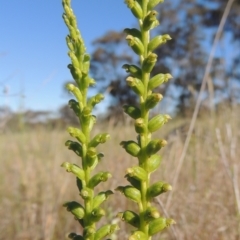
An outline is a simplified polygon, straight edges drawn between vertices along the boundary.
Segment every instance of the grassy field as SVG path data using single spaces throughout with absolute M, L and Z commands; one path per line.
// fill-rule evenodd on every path
M 240 216 L 238 212 L 239 203 L 238 194 L 238 187 L 240 172 L 239 160 L 240 152 L 240 114 L 239 110 L 231 111 L 224 108 L 220 113 L 213 116 L 200 117 L 196 124 L 182 168 L 170 202 L 168 198 L 169 192 L 159 197 L 156 203 L 163 215 L 167 214 L 176 220 L 177 224 L 173 227 L 154 239 L 213 240 L 233 240 L 240 239 Z M 69 138 L 67 132 L 60 130 L 41 130 L 30 130 L 19 133 L 5 133 L 0 135 L 1 166 L 0 171 L 0 239 L 29 240 L 64 240 L 69 232 L 73 231 L 80 232 L 81 230 L 77 222 L 73 218 L 62 206 L 65 201 L 72 200 L 80 200 L 73 175 L 66 173 L 60 166 L 61 162 L 68 161 L 79 164 L 79 159 L 71 152 L 64 147 L 64 142 Z M 105 152 L 105 157 L 97 169 L 108 169 L 113 175 L 111 180 L 101 185 L 102 190 L 113 189 L 122 184 L 126 183 L 124 177 L 126 167 L 134 165 L 136 160 L 130 157 L 119 145 L 119 141 L 134 139 L 135 135 L 131 127 L 113 127 L 99 124 L 95 131 L 108 131 L 111 135 L 111 141 L 101 146 L 101 151 Z M 164 180 L 171 183 L 176 173 L 176 169 L 183 147 L 189 124 L 191 119 L 176 119 L 167 124 L 163 131 L 157 133 L 158 137 L 167 139 L 168 145 L 160 153 L 164 156 L 160 171 L 153 174 L 155 179 Z M 102 222 L 109 222 L 118 212 L 128 208 L 134 208 L 134 204 L 128 201 L 117 192 L 110 199 L 105 205 L 107 213 Z M 120 223 L 122 228 L 113 239 L 127 239 L 126 234 L 130 229 L 124 224 Z M 168 201 L 167 207 L 165 214 L 162 210 L 161 205 L 165 206 Z M 220 133 L 221 139 L 217 138 L 216 130 Z

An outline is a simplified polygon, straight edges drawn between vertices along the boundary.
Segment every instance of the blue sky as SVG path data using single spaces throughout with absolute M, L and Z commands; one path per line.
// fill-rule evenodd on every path
M 67 48 L 65 42 L 65 37 L 68 32 L 62 18 L 63 9 L 60 0 L 0 0 L 0 27 L 1 31 L 0 42 L 0 106 L 7 105 L 14 110 L 51 110 L 55 111 L 63 104 L 67 103 L 68 99 L 63 96 L 63 83 L 72 78 L 67 68 L 69 61 L 67 54 Z M 72 0 L 72 6 L 78 20 L 78 24 L 86 44 L 89 53 L 92 49 L 92 41 L 101 36 L 109 30 L 121 30 L 127 27 L 132 27 L 136 23 L 134 18 L 124 3 L 124 0 Z

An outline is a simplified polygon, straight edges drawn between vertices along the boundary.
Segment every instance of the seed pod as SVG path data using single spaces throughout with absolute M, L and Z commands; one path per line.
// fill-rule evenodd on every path
M 148 15 L 144 18 L 142 28 L 144 31 L 148 31 L 153 28 L 159 25 L 159 21 L 158 21 L 156 16 L 158 15 L 157 11 L 153 10 L 151 11 L 150 11 Z
M 141 110 L 137 107 L 130 105 L 124 105 L 123 108 L 124 112 L 134 119 L 140 118 L 141 116 Z
M 148 240 L 149 239 L 146 235 L 146 234 L 141 231 L 135 231 L 129 238 L 129 240 Z
M 126 151 L 127 152 L 131 155 L 135 157 L 137 157 L 139 154 L 141 150 L 140 146 L 135 142 L 133 141 L 122 141 L 120 144 Z
M 77 98 L 78 102 L 82 102 L 83 99 L 82 94 L 80 91 L 80 89 L 73 84 L 69 83 L 67 84 L 66 85 L 67 90 L 74 94 L 75 97 Z
M 155 50 L 156 48 L 165 43 L 169 40 L 171 40 L 171 37 L 167 34 L 163 35 L 159 35 L 155 37 L 149 42 L 148 47 L 148 51 L 151 52 Z
M 158 168 L 160 165 L 162 159 L 161 156 L 155 154 L 151 156 L 146 162 L 146 170 L 151 173 L 158 169 Z
M 163 230 L 173 224 L 175 224 L 175 221 L 173 219 L 159 218 L 154 220 L 149 223 L 149 235 L 152 236 Z
M 161 94 L 157 93 L 153 93 L 147 97 L 145 104 L 146 109 L 148 109 L 148 110 L 153 108 L 162 100 L 163 96 Z
M 138 2 L 135 0 L 125 0 L 126 5 L 127 3 L 128 8 L 130 8 L 132 13 L 136 18 L 141 19 L 143 15 L 142 9 Z
M 71 202 L 67 202 L 62 205 L 67 208 L 67 211 L 69 211 L 74 215 L 76 219 L 83 219 L 84 215 L 85 215 L 85 211 L 81 204 L 77 202 L 73 201 Z
M 131 74 L 132 76 L 137 78 L 140 79 L 142 78 L 142 72 L 140 68 L 135 65 L 124 64 L 122 67 L 124 69 L 125 69 L 126 72 Z
M 160 217 L 160 215 L 156 207 L 148 207 L 144 214 L 144 220 L 147 222 L 149 222 L 153 220 L 154 219 L 156 219 Z
M 128 28 L 125 28 L 124 31 L 127 35 L 132 35 L 132 36 L 137 38 L 141 40 L 142 40 L 142 34 L 140 30 L 139 32 L 139 30 L 135 28 L 130 28 L 132 29 Z
M 144 52 L 144 47 L 142 41 L 138 38 L 134 37 L 131 35 L 127 35 L 126 39 L 128 43 L 128 44 L 137 55 L 142 55 Z
M 135 125 L 135 131 L 140 134 L 146 133 L 147 129 L 147 127 L 144 120 L 145 119 L 139 118 L 137 120 L 136 118 Z
M 143 71 L 149 73 L 151 72 L 157 61 L 157 56 L 158 58 L 157 54 L 153 53 L 150 53 L 147 58 L 144 59 L 142 67 Z
M 140 224 L 140 220 L 139 215 L 132 211 L 128 210 L 127 211 L 118 213 L 117 216 L 123 221 L 124 221 L 137 228 L 139 228 Z
M 79 116 L 81 112 L 82 108 L 82 103 L 78 103 L 76 100 L 72 99 L 70 101 L 69 99 L 68 105 L 74 112 L 76 116 Z M 81 105 L 81 109 L 80 107 Z
M 71 136 L 77 139 L 80 143 L 84 144 L 86 142 L 86 138 L 82 131 L 80 129 L 72 127 L 68 127 L 67 130 Z
M 149 0 L 147 8 L 148 10 L 149 11 L 153 9 L 155 7 L 160 3 L 163 3 L 165 1 L 163 0 Z
M 146 148 L 146 152 L 148 155 L 149 156 L 150 156 L 156 153 L 163 147 L 168 143 L 166 142 L 168 141 L 164 140 L 154 139 L 156 140 L 151 140 L 148 144 Z
M 76 174 L 76 177 L 82 180 L 86 179 L 85 178 L 85 174 L 83 170 L 84 169 L 82 169 L 78 166 L 76 164 L 72 164 L 68 162 L 65 162 L 61 164 L 62 165 L 60 166 L 65 168 L 67 172 L 72 172 L 75 176 Z
M 73 142 L 75 141 L 68 140 L 67 142 L 66 140 L 65 146 L 69 147 L 67 148 L 74 151 L 78 156 L 82 157 L 82 146 L 77 142 Z
M 104 209 L 100 208 L 96 208 L 94 209 L 93 209 L 89 218 L 89 221 L 94 223 L 95 222 L 101 221 L 100 220 L 105 214 L 105 213 Z
M 138 166 L 134 166 L 136 167 L 129 168 L 127 169 L 127 173 L 129 176 L 141 181 L 145 181 L 147 179 L 148 175 L 146 171 L 142 168 Z
M 166 122 L 172 118 L 169 115 L 165 114 L 166 115 L 160 114 L 158 115 L 157 115 L 150 120 L 148 124 L 148 129 L 150 132 L 154 132 L 161 128 Z
M 95 105 L 99 103 L 104 99 L 104 95 L 99 93 L 99 94 L 96 95 L 92 97 L 88 100 L 87 106 L 92 109 L 92 107 L 93 109 Z
M 158 182 L 157 182 L 150 186 L 147 191 L 147 196 L 149 200 L 150 200 L 155 197 L 165 192 L 169 191 L 173 190 L 172 189 L 171 185 L 170 185 L 167 183 L 160 181 Z
M 106 200 L 107 200 L 108 197 L 112 194 L 114 193 L 110 190 L 107 191 L 98 193 L 98 195 L 94 197 L 93 202 L 93 208 L 97 208 L 98 207 Z
M 148 90 L 153 90 L 153 89 L 158 87 L 162 84 L 166 82 L 171 78 L 172 78 L 171 74 L 167 74 L 169 73 L 165 74 L 158 74 L 153 77 L 149 80 L 148 86 Z
M 128 198 L 133 201 L 138 203 L 141 202 L 141 192 L 137 189 L 131 186 L 120 186 L 115 189 L 116 191 L 120 191 L 122 193 Z
M 135 93 L 141 96 L 142 94 L 143 96 L 144 90 L 144 86 L 141 80 L 140 79 L 129 76 L 126 80 L 128 85 L 129 86 L 130 86 Z
M 95 148 L 91 147 L 89 148 L 88 148 L 86 156 L 87 159 L 87 163 L 89 167 L 92 167 L 93 165 L 95 166 L 97 164 L 98 160 L 97 152 Z
M 88 187 L 91 189 L 95 188 L 100 182 L 104 182 L 108 180 L 108 179 L 112 177 L 112 175 L 108 172 L 100 172 L 96 174 L 89 180 Z
M 90 141 L 89 146 L 90 147 L 96 147 L 100 144 L 105 143 L 110 137 L 110 135 L 106 133 L 101 133 L 103 134 L 98 134 Z
M 80 65 L 78 60 L 76 56 L 74 51 L 70 51 L 69 50 L 68 55 L 71 59 L 72 63 L 75 68 L 80 68 Z
M 107 224 L 109 225 L 105 225 L 98 229 L 96 233 L 95 232 L 94 240 L 101 240 L 108 235 L 112 234 L 113 233 L 119 229 L 118 225 L 116 224 Z

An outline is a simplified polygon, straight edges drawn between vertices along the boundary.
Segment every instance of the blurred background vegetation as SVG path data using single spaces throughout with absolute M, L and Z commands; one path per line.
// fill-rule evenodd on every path
M 161 235 L 158 239 L 211 240 L 240 239 L 239 157 L 240 153 L 238 146 L 240 141 L 240 0 L 235 0 L 232 7 L 218 42 L 219 47 L 214 56 L 207 82 L 207 87 L 201 95 L 201 106 L 189 145 L 171 201 L 169 202 L 167 194 L 160 198 L 161 202 L 156 203 L 161 209 L 161 204 L 167 205 L 165 214 L 172 216 L 178 223 L 175 227 Z M 77 189 L 73 187 L 75 179 L 60 168 L 60 164 L 68 159 L 76 163 L 80 160 L 64 147 L 64 143 L 68 138 L 65 128 L 70 125 L 77 125 L 76 117 L 67 105 L 60 106 L 57 113 L 47 111 L 25 111 L 20 108 L 18 112 L 13 112 L 9 106 L 4 105 L 0 106 L 0 147 L 1 151 L 0 186 L 0 240 L 10 239 L 23 240 L 34 239 L 38 240 L 65 239 L 66 233 L 79 230 L 78 224 L 62 207 L 62 203 L 70 199 L 78 199 Z M 163 151 L 163 160 L 162 167 L 154 176 L 170 183 L 174 177 L 179 158 L 182 153 L 192 115 L 195 108 L 214 37 L 226 6 L 226 1 L 218 0 L 209 1 L 180 0 L 176 1 L 166 1 L 165 6 L 161 11 L 160 19 L 161 27 L 157 28 L 156 34 L 169 34 L 173 39 L 157 51 L 159 58 L 153 73 L 170 73 L 175 77 L 157 91 L 166 96 L 156 112 L 167 112 L 176 117 L 157 134 L 161 138 L 166 138 L 169 144 Z M 98 89 L 107 95 L 107 102 L 104 109 L 97 109 L 98 121 L 95 131 L 110 131 L 112 140 L 101 148 L 106 156 L 99 168 L 108 168 L 114 177 L 104 186 L 113 190 L 119 183 L 125 181 L 123 177 L 126 167 L 135 164 L 119 145 L 119 142 L 125 139 L 133 139 L 135 135 L 128 118 L 124 115 L 121 106 L 126 103 L 137 104 L 137 98 L 125 84 L 126 74 L 121 67 L 125 63 L 138 63 L 125 42 L 125 33 L 113 31 L 108 32 L 94 41 L 94 49 L 91 68 L 92 76 L 96 79 Z M 127 208 L 130 203 L 116 194 L 106 205 L 108 214 L 103 221 L 108 221 L 120 211 Z M 114 239 L 126 239 L 127 226 L 123 225 L 123 230 Z M 67 102 L 70 97 L 63 89 Z M 7 94 L 8 89 L 3 88 L 3 94 Z

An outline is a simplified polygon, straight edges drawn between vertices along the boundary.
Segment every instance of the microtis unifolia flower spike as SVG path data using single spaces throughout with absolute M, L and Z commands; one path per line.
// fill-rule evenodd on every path
M 97 150 L 98 145 L 104 143 L 109 139 L 110 135 L 106 133 L 99 133 L 92 138 L 91 131 L 96 121 L 96 117 L 92 112 L 95 106 L 104 99 L 104 94 L 98 93 L 92 97 L 88 98 L 88 88 L 96 83 L 89 73 L 91 56 L 86 53 L 86 48 L 83 39 L 77 26 L 77 20 L 71 8 L 71 0 L 62 0 L 63 10 L 64 8 L 63 18 L 69 32 L 66 38 L 66 42 L 69 50 L 68 55 L 71 62 L 68 67 L 75 83 L 68 83 L 66 86 L 67 90 L 72 93 L 75 98 L 69 101 L 69 106 L 75 113 L 79 120 L 79 127 L 73 127 L 69 126 L 66 131 L 77 141 L 68 140 L 65 144 L 69 149 L 74 151 L 81 159 L 80 164 L 65 162 L 61 165 L 68 172 L 73 174 L 77 180 L 77 186 L 81 200 L 81 204 L 75 201 L 71 201 L 64 204 L 67 210 L 71 212 L 81 225 L 83 227 L 83 231 L 81 235 L 74 233 L 69 234 L 69 238 L 76 240 L 78 239 L 91 240 L 101 240 L 118 229 L 117 224 L 107 224 L 97 229 L 96 224 L 105 214 L 105 210 L 99 206 L 114 192 L 109 190 L 95 194 L 95 187 L 108 180 L 112 175 L 108 172 L 100 172 L 93 174 L 93 172 L 100 160 L 104 155 Z M 134 4 L 132 11 L 138 14 L 139 10 L 139 6 Z M 135 37 L 134 42 L 135 46 L 133 48 L 139 48 L 139 41 Z M 129 68 L 135 70 L 134 66 Z
M 150 118 L 150 111 L 159 104 L 163 97 L 161 93 L 155 91 L 160 85 L 166 83 L 172 76 L 168 73 L 158 73 L 154 76 L 152 72 L 156 65 L 158 57 L 154 51 L 172 38 L 167 34 L 150 37 L 150 30 L 159 26 L 157 7 L 164 0 L 124 0 L 127 6 L 136 18 L 139 24 L 139 28 L 125 28 L 126 40 L 129 46 L 139 58 L 139 65 L 137 66 L 131 63 L 124 64 L 123 67 L 129 75 L 126 78 L 127 85 L 136 93 L 139 98 L 139 106 L 123 105 L 124 112 L 134 119 L 134 127 L 137 134 L 137 143 L 133 140 L 125 140 L 121 142 L 121 146 L 125 149 L 128 154 L 138 159 L 138 166 L 134 166 L 127 168 L 125 177 L 131 185 L 117 187 L 116 189 L 129 199 L 137 203 L 138 209 L 136 212 L 129 210 L 119 213 L 119 218 L 137 229 L 130 235 L 129 240 L 151 240 L 152 236 L 163 230 L 175 222 L 169 219 L 161 218 L 158 209 L 152 205 L 152 199 L 165 192 L 171 190 L 171 186 L 168 183 L 161 181 L 151 184 L 151 173 L 157 170 L 161 163 L 162 159 L 158 152 L 168 143 L 163 139 L 152 139 L 152 133 L 157 131 L 165 125 L 171 118 L 169 115 L 158 113 L 154 116 Z

